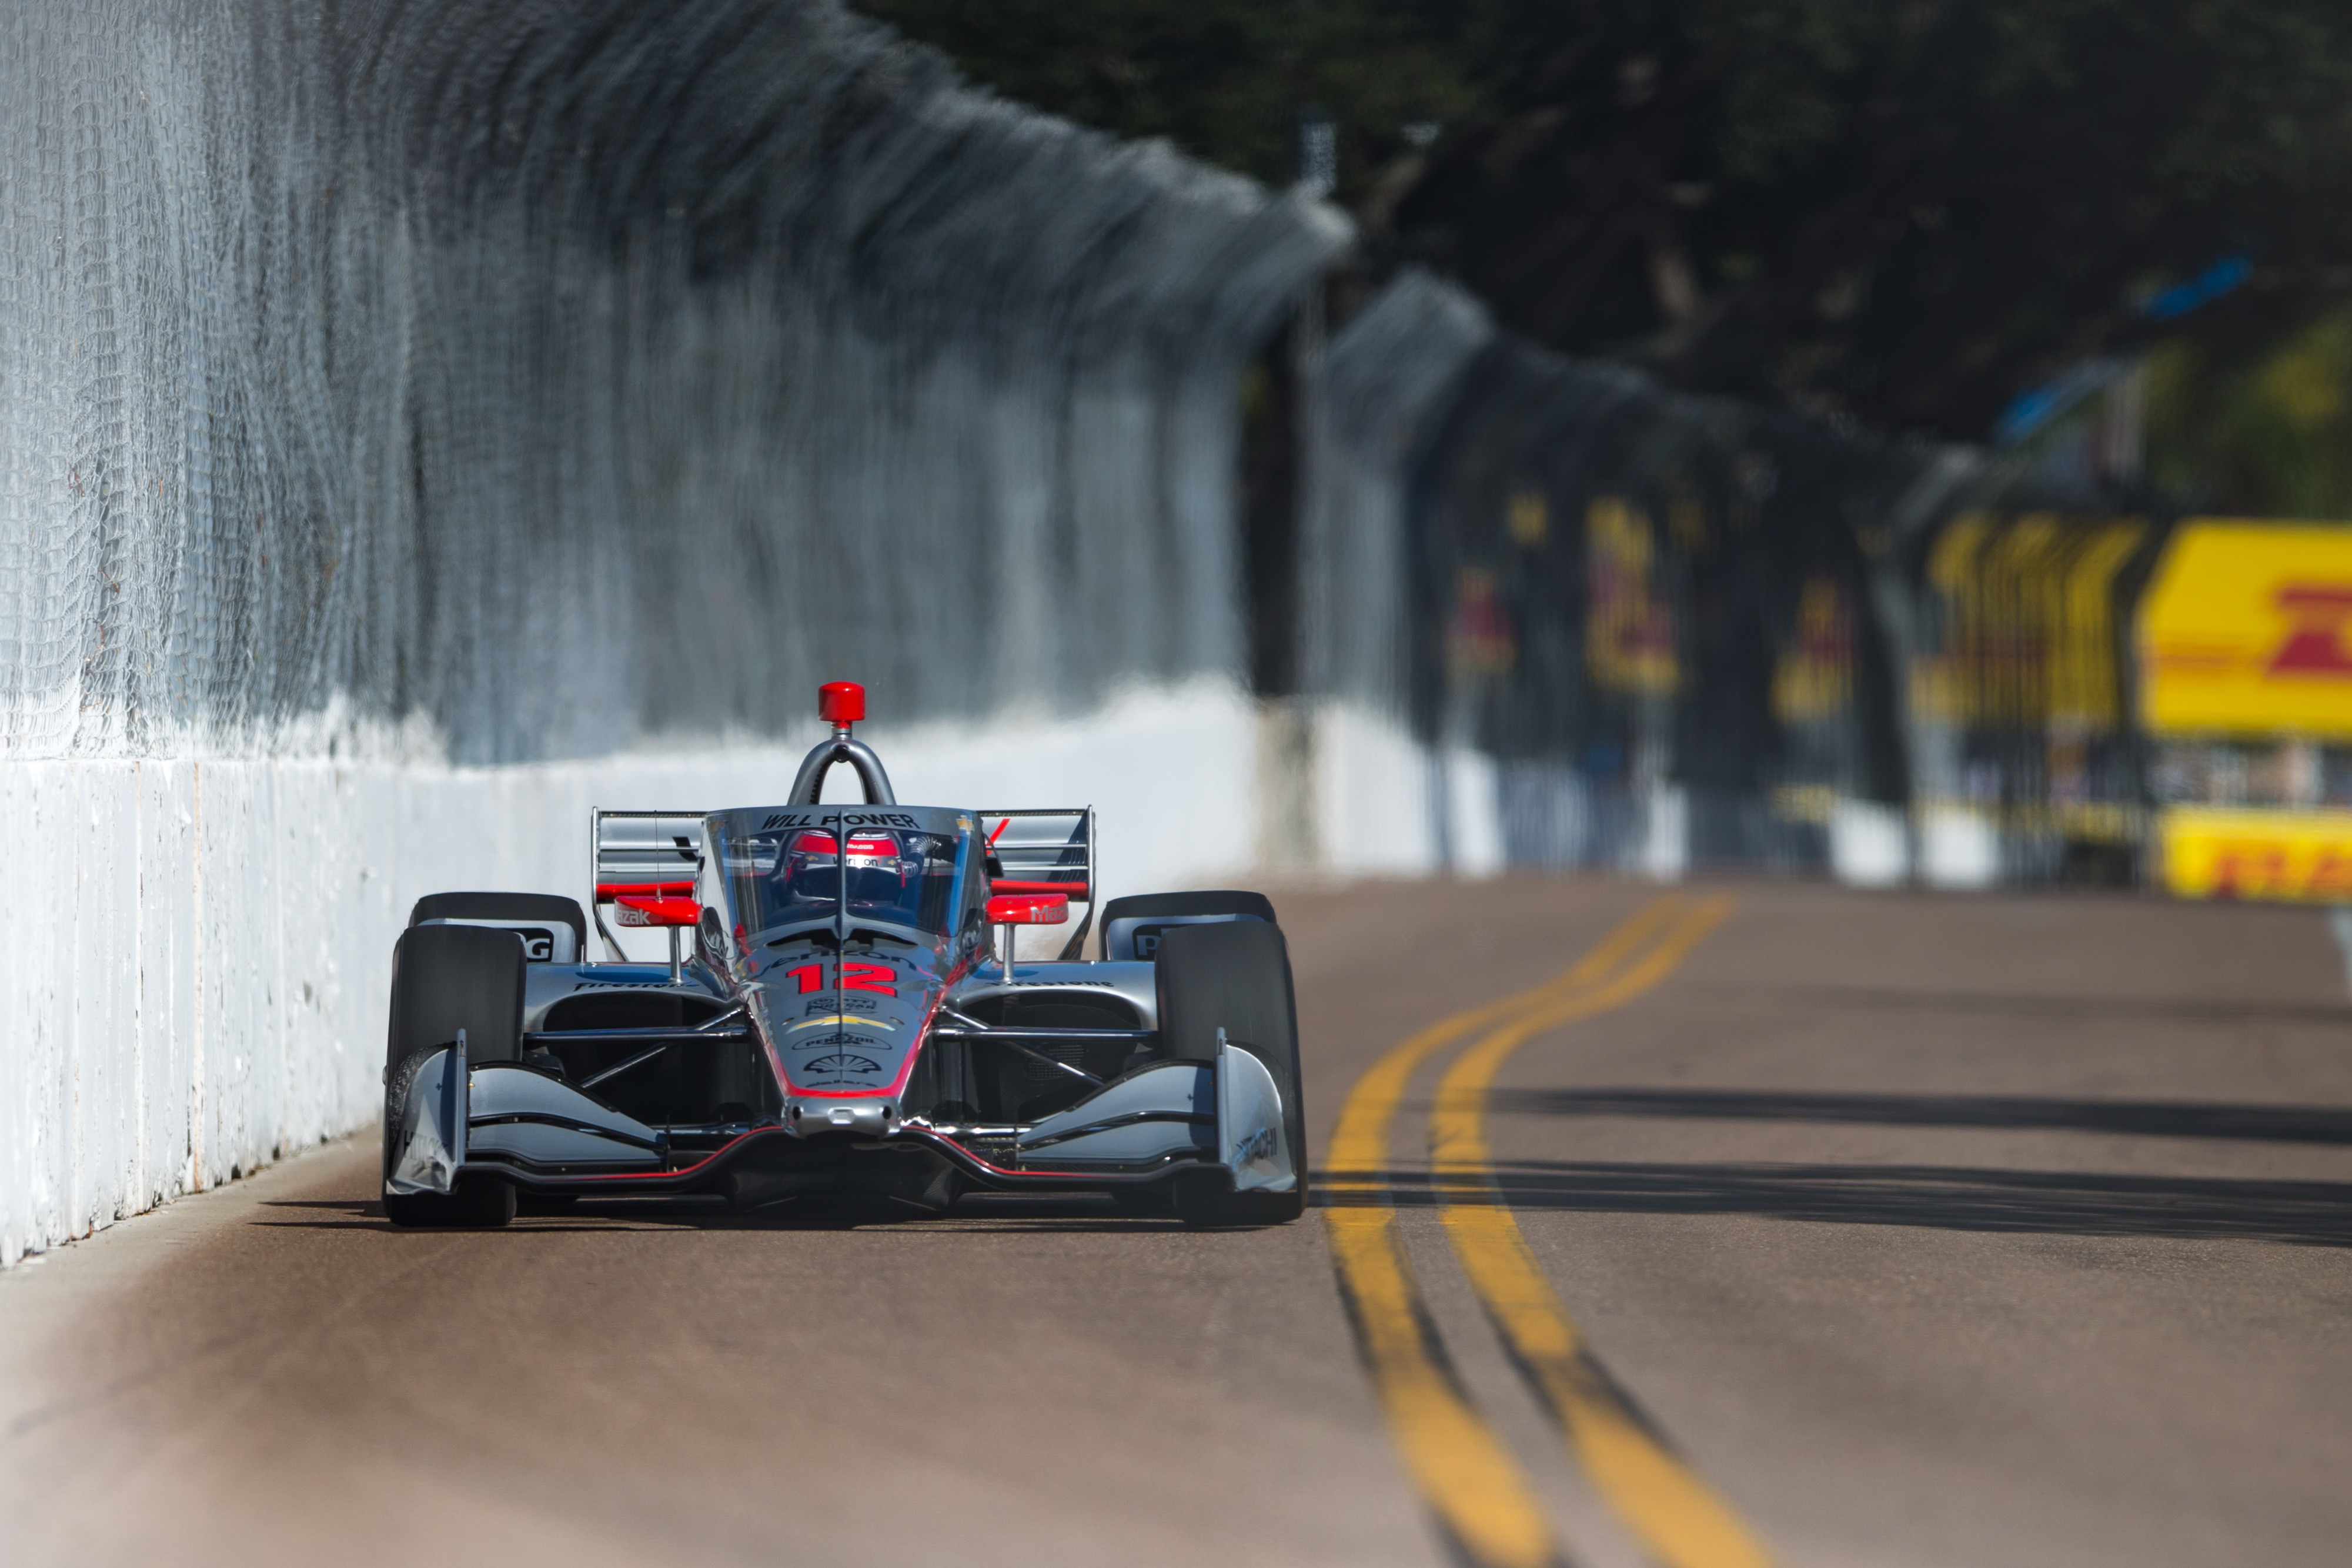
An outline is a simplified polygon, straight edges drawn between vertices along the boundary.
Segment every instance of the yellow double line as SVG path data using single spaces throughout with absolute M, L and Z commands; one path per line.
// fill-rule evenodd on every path
M 1328 1226 L 1334 1259 L 1370 1373 L 1408 1470 L 1459 1554 L 1481 1568 L 1552 1568 L 1567 1560 L 1549 1516 L 1516 1459 L 1470 1403 L 1449 1368 L 1399 1238 L 1387 1170 L 1392 1122 L 1414 1071 L 1452 1042 L 1486 1031 L 1442 1076 L 1431 1124 L 1432 1162 L 1448 1239 L 1480 1301 L 1573 1446 L 1589 1478 L 1652 1559 L 1670 1568 L 1763 1568 L 1770 1561 L 1748 1529 L 1627 1400 L 1586 1349 L 1580 1333 L 1537 1263 L 1496 1182 L 1485 1123 L 1486 1092 L 1504 1061 L 1533 1037 L 1629 1002 L 1657 985 L 1731 908 L 1727 897 L 1689 902 L 1670 895 L 1645 905 L 1562 975 L 1543 985 L 1440 1021 L 1401 1043 L 1363 1075 L 1346 1102 L 1329 1155 Z

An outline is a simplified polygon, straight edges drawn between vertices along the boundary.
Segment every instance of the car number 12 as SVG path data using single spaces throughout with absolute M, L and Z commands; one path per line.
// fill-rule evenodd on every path
M 893 971 L 886 965 L 875 963 L 849 963 L 841 966 L 840 989 L 865 990 L 893 997 L 898 996 Z M 785 971 L 786 976 L 796 980 L 799 994 L 810 994 L 824 986 L 824 965 L 814 962 Z

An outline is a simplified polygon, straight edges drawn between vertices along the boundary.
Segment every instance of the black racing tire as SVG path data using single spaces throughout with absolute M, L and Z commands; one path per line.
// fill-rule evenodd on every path
M 1164 916 L 1244 915 L 1272 925 L 1276 918 L 1270 900 L 1262 893 L 1242 890 L 1202 890 L 1124 896 L 1108 902 L 1102 914 L 1105 924 L 1113 919 Z
M 568 926 L 573 934 L 575 953 L 584 957 L 588 951 L 588 921 L 580 903 L 565 895 L 505 892 L 452 892 L 425 895 L 413 906 L 408 924 L 412 928 L 431 921 L 461 920 L 490 920 Z
M 518 1190 L 513 1183 L 497 1176 L 476 1174 L 461 1176 L 453 1194 L 383 1195 L 386 1216 L 397 1227 L 421 1228 L 491 1228 L 504 1226 L 515 1218 L 519 1208 Z
M 1138 1217 L 1169 1217 L 1174 1214 L 1172 1183 L 1170 1179 L 1110 1188 L 1109 1196 L 1115 1207 L 1124 1215 Z
M 421 925 L 405 930 L 395 944 L 386 1058 L 383 1171 L 387 1180 L 397 1155 L 395 1145 L 414 1079 L 424 1061 L 466 1030 L 468 1064 L 520 1059 L 527 963 L 522 942 L 513 932 L 488 926 Z M 452 1195 L 384 1195 L 387 1216 L 397 1225 L 503 1226 L 515 1213 L 514 1185 L 496 1176 L 465 1176 Z
M 1285 1137 L 1298 1174 L 1291 1193 L 1234 1193 L 1223 1171 L 1191 1172 L 1176 1180 L 1174 1207 L 1188 1225 L 1281 1224 L 1298 1218 L 1307 1206 L 1308 1177 L 1301 1070 L 1293 987 L 1286 940 L 1277 925 L 1247 920 L 1173 927 L 1162 936 L 1155 962 L 1161 1055 L 1175 1061 L 1213 1061 L 1218 1029 L 1265 1063 L 1283 1101 Z
M 1251 891 L 1227 889 L 1130 895 L 1112 900 L 1105 906 L 1097 923 L 1103 933 L 1104 956 L 1109 956 L 1108 939 L 1113 923 L 1123 920 L 1163 918 L 1243 917 L 1274 925 L 1276 917 L 1271 902 L 1265 894 Z

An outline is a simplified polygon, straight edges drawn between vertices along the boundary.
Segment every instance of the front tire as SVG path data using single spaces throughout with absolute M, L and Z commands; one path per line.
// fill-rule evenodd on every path
M 1108 1197 L 1122 1215 L 1141 1218 L 1166 1218 L 1175 1213 L 1171 1180 L 1163 1180 L 1144 1185 L 1118 1186 L 1109 1189 Z
M 385 1194 L 383 1200 L 387 1218 L 395 1226 L 406 1228 L 490 1228 L 505 1226 L 517 1216 L 519 1202 L 515 1184 L 493 1176 L 469 1175 L 461 1177 L 453 1194 Z
M 468 1065 L 520 1058 L 526 967 L 522 940 L 510 931 L 483 926 L 429 925 L 408 928 L 395 944 L 385 1071 L 383 1172 L 386 1181 L 394 1166 L 411 1086 L 422 1063 L 455 1040 L 460 1029 L 467 1034 Z M 515 1187 L 499 1177 L 477 1174 L 461 1177 L 451 1194 L 383 1194 L 387 1217 L 397 1226 L 504 1226 L 516 1212 Z
M 1278 926 L 1254 919 L 1175 926 L 1162 935 L 1156 958 L 1160 1030 L 1163 1053 L 1171 1060 L 1213 1061 L 1220 1027 L 1231 1043 L 1247 1050 L 1265 1064 L 1283 1101 L 1284 1134 L 1297 1178 L 1291 1192 L 1235 1192 L 1223 1170 L 1189 1173 L 1176 1180 L 1175 1206 L 1179 1218 L 1193 1225 L 1277 1224 L 1297 1219 L 1305 1210 L 1308 1186 L 1303 1089 L 1293 986 L 1286 942 Z

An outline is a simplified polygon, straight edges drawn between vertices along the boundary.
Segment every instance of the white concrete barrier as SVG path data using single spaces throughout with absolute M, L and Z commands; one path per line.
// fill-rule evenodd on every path
M 2000 845 L 1999 830 L 1989 815 L 1964 806 L 1930 804 L 1919 810 L 1919 875 L 1927 886 L 1942 889 L 1980 889 L 1995 885 L 2000 877 Z
M 588 815 L 593 807 L 701 810 L 781 800 L 819 726 L 768 745 L 675 744 L 604 758 L 491 768 L 456 768 L 385 742 L 385 756 L 0 762 L 0 1266 L 368 1123 L 377 1115 L 391 948 L 416 898 L 437 890 L 503 889 L 589 895 Z M 1340 876 L 1495 875 L 1509 860 L 1496 763 L 1479 753 L 1423 748 L 1400 722 L 1351 704 L 1317 705 L 1292 765 L 1308 775 L 1280 802 L 1261 788 L 1267 727 L 1254 702 L 1228 684 L 1211 681 L 1135 693 L 1079 721 L 1016 716 L 977 726 L 865 727 L 904 802 L 992 808 L 1096 806 L 1101 895 L 1253 881 L 1267 812 L 1306 813 L 1315 862 L 1280 870 Z M 1913 873 L 1909 828 L 1899 810 L 1843 800 L 1830 823 L 1832 870 L 1846 883 L 1889 886 Z M 1996 841 L 1979 817 L 1948 810 L 1924 817 L 1916 871 L 1931 886 L 1986 885 L 1997 873 Z M 1669 785 L 1642 794 L 1622 870 L 1666 881 L 1686 873 L 1688 826 L 1684 791 Z M 661 937 L 620 932 L 633 956 L 659 959 Z M 827 799 L 846 798 L 855 781 L 838 769 Z
M 1311 750 L 1315 804 L 1323 871 L 1339 876 L 1410 876 L 1429 874 L 1442 868 L 1433 770 L 1426 754 L 1399 722 L 1358 704 L 1332 703 L 1320 706 L 1315 716 Z
M 391 948 L 416 897 L 455 888 L 589 894 L 588 814 L 593 806 L 709 808 L 774 801 L 788 792 L 803 745 L 681 748 L 585 761 L 495 768 L 310 758 L 0 762 L 0 1265 L 274 1161 L 377 1115 Z M 978 807 L 1096 805 L 1105 895 L 1211 882 L 1240 872 L 1251 841 L 1254 711 L 1230 686 L 1210 684 L 1132 696 L 1084 721 L 869 730 L 901 800 Z
M 1834 805 L 1828 826 L 1829 858 L 1832 873 L 1848 885 L 1869 887 L 1897 886 L 1907 881 L 1911 872 L 1910 830 L 1907 817 L 1900 808 L 1843 797 Z

